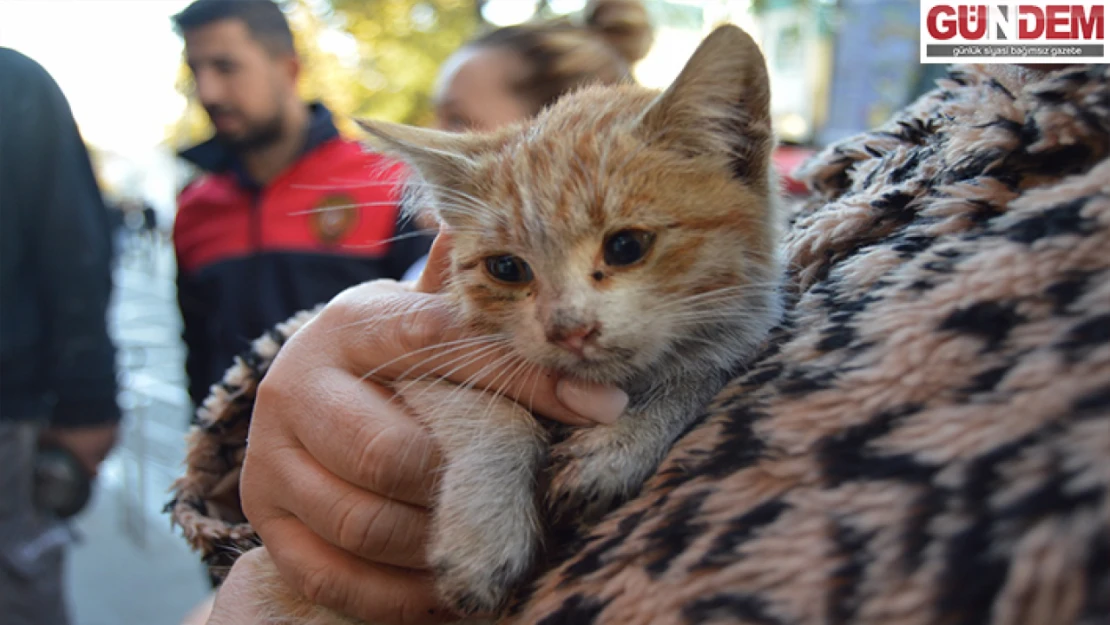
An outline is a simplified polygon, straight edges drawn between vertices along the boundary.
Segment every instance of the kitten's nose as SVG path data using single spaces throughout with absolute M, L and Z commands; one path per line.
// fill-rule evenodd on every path
M 586 324 L 570 328 L 564 328 L 558 327 L 550 329 L 547 334 L 548 341 L 580 356 L 583 355 L 586 344 L 595 340 L 600 333 L 600 324 Z

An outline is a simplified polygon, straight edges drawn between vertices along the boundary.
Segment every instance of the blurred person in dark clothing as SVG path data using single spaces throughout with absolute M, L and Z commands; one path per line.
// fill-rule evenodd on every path
M 142 209 L 142 225 L 141 229 L 144 236 L 147 239 L 149 244 L 153 245 L 157 242 L 158 226 L 158 220 L 156 210 L 148 202 L 144 201 L 141 203 Z
M 402 173 L 398 166 L 364 150 L 357 142 L 341 138 L 328 111 L 321 103 L 307 103 L 296 93 L 301 67 L 287 20 L 278 6 L 269 0 L 197 0 L 173 19 L 184 40 L 186 60 L 193 75 L 197 96 L 215 127 L 215 137 L 180 154 L 204 173 L 180 193 L 173 235 L 178 264 L 178 299 L 184 325 L 190 396 L 197 405 L 240 352 L 269 328 L 299 311 L 324 303 L 349 286 L 377 278 L 400 278 L 408 266 L 427 252 L 431 240 L 400 219 L 395 186 Z
M 63 580 L 64 550 L 71 537 L 63 518 L 84 506 L 82 498 L 66 514 L 43 504 L 46 487 L 37 478 L 36 459 L 62 452 L 84 490 L 115 443 L 120 415 L 116 397 L 115 349 L 106 329 L 106 314 L 111 292 L 112 245 L 110 219 L 68 102 L 51 76 L 39 64 L 11 49 L 0 48 L 0 153 L 0 465 L 0 620 L 6 625 L 62 625 L 68 622 Z
M 144 202 L 142 210 L 143 216 L 143 229 L 148 232 L 154 232 L 157 228 L 157 215 L 155 209 L 148 203 Z

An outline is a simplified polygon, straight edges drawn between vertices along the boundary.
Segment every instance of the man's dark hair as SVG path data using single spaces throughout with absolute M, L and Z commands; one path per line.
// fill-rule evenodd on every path
M 182 34 L 219 21 L 230 20 L 238 20 L 243 22 L 254 39 L 260 43 L 272 54 L 295 54 L 293 36 L 285 15 L 277 4 L 271 0 L 197 0 L 172 18 L 178 34 Z

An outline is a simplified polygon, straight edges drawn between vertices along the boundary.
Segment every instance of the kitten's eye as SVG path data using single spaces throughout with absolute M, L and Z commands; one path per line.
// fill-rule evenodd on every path
M 523 284 L 529 282 L 534 278 L 531 268 L 524 260 L 512 255 L 501 255 L 485 258 L 485 267 L 488 274 L 496 280 L 511 284 Z
M 603 247 L 604 255 L 604 261 L 611 266 L 624 266 L 633 264 L 642 259 L 648 252 L 654 240 L 654 233 L 642 230 L 621 230 L 610 236 L 605 242 Z

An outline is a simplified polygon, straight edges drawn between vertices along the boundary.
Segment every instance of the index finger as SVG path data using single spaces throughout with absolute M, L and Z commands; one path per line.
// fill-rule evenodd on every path
M 430 505 L 439 460 L 438 451 L 428 432 L 391 400 L 386 389 L 365 382 L 330 363 L 317 362 L 318 356 L 328 348 L 318 350 L 319 342 L 329 339 L 312 326 L 306 326 L 303 333 L 295 334 L 278 355 L 269 372 L 259 386 L 256 397 L 255 418 L 251 426 L 253 439 L 263 440 L 271 428 L 290 428 L 293 437 L 330 471 L 370 491 L 415 505 Z M 263 457 L 286 450 L 265 447 L 253 449 L 253 455 Z M 282 419 L 275 416 L 294 405 L 299 413 Z M 312 371 L 312 383 L 295 383 L 306 371 Z M 270 437 L 283 441 L 288 435 Z

